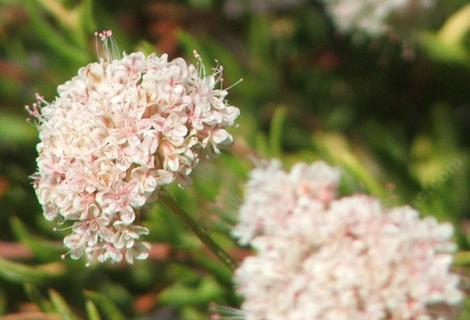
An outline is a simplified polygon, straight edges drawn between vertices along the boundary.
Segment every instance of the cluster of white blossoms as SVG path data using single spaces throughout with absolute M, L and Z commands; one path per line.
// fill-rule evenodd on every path
M 415 20 L 425 10 L 435 5 L 436 0 L 336 0 L 323 0 L 327 11 L 333 20 L 334 23 L 340 32 L 360 34 L 375 37 L 380 36 L 390 31 L 395 31 L 394 23 L 398 24 L 405 24 L 405 20 Z
M 232 142 L 232 137 L 225 129 L 233 125 L 239 114 L 239 109 L 229 105 L 225 99 L 227 91 L 221 88 L 222 67 L 215 68 L 213 74 L 206 75 L 201 62 L 197 67 L 180 58 L 169 61 L 167 55 L 157 56 L 153 54 L 146 57 L 143 53 L 135 52 L 120 58 L 109 58 L 112 51 L 111 33 L 107 31 L 96 35 L 104 42 L 104 49 L 109 56 L 80 69 L 77 76 L 58 87 L 58 96 L 50 104 L 40 97 L 30 110 L 38 125 L 40 142 L 37 147 L 39 154 L 37 160 L 38 170 L 34 177 L 34 186 L 46 218 L 50 220 L 73 221 L 71 234 L 65 237 L 64 242 L 72 258 L 77 259 L 86 254 L 89 262 L 112 260 L 116 263 L 124 259 L 131 264 L 136 259 L 144 259 L 148 256 L 149 244 L 139 241 L 140 236 L 148 234 L 149 230 L 134 223 L 140 209 L 153 197 L 159 188 L 174 182 L 184 185 L 202 153 L 217 153 L 219 146 Z
M 240 238 L 242 244 L 251 244 L 258 255 L 246 258 L 236 272 L 234 280 L 245 299 L 241 307 L 245 320 L 442 320 L 455 319 L 464 296 L 459 289 L 459 276 L 450 272 L 455 246 L 451 240 L 453 229 L 450 224 L 438 224 L 434 218 L 420 219 L 416 211 L 408 207 L 386 209 L 374 198 L 363 195 L 338 198 L 336 192 L 340 177 L 339 171 L 320 161 L 311 165 L 298 164 L 289 172 L 282 171 L 279 162 L 274 161 L 265 167 L 254 169 L 247 186 L 245 201 L 241 208 L 239 225 L 234 229 L 234 235 Z

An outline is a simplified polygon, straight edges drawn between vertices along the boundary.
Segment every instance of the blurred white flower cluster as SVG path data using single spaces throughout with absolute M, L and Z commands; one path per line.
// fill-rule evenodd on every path
M 427 9 L 435 5 L 436 0 L 335 0 L 323 0 L 326 8 L 334 23 L 340 32 L 345 33 L 350 33 L 375 37 L 380 36 L 390 31 L 396 31 L 400 28 L 400 24 L 405 25 L 410 20 L 414 21 Z
M 39 155 L 37 159 L 38 170 L 34 178 L 34 186 L 47 219 L 72 220 L 71 234 L 65 237 L 64 242 L 72 258 L 77 259 L 86 254 L 89 262 L 110 260 L 116 263 L 124 259 L 131 264 L 134 259 L 144 259 L 148 256 L 149 244 L 138 241 L 141 235 L 148 234 L 148 229 L 135 224 L 138 209 L 145 205 L 160 187 L 175 182 L 183 184 L 189 181 L 189 175 L 198 161 L 201 152 L 218 152 L 218 146 L 232 142 L 232 136 L 224 129 L 232 125 L 239 114 L 239 108 L 228 105 L 225 99 L 227 91 L 221 88 L 222 67 L 216 67 L 212 75 L 206 75 L 201 62 L 199 66 L 188 64 L 181 58 L 169 61 L 167 55 L 157 56 L 153 54 L 146 57 L 140 51 L 117 59 L 101 59 L 80 69 L 77 76 L 58 87 L 58 97 L 49 104 L 40 95 L 30 111 L 38 123 L 40 142 L 37 147 Z M 107 48 L 109 32 L 99 34 L 107 53 L 113 53 Z
M 245 298 L 242 308 L 245 320 L 416 320 L 442 320 L 455 319 L 464 296 L 458 287 L 460 277 L 450 272 L 455 246 L 451 240 L 453 229 L 450 224 L 438 224 L 434 218 L 420 219 L 416 211 L 408 207 L 384 209 L 376 199 L 364 195 L 336 198 L 336 191 L 340 176 L 339 171 L 321 162 L 310 165 L 298 164 L 288 173 L 282 170 L 279 162 L 273 161 L 268 166 L 254 170 L 247 185 L 245 201 L 240 212 L 240 223 L 233 231 L 242 244 L 250 243 L 258 255 L 246 258 L 236 272 L 235 281 L 240 292 Z

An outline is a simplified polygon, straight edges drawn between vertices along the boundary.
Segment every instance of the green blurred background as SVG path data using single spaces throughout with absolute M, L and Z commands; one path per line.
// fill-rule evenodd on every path
M 226 87 L 243 78 L 242 82 L 230 89 L 229 101 L 242 109 L 239 127 L 233 130 L 235 144 L 216 160 L 203 161 L 194 172 L 194 184 L 186 190 L 170 188 L 179 203 L 204 225 L 220 243 L 239 260 L 249 253 L 247 249 L 237 248 L 229 233 L 241 202 L 243 185 L 255 158 L 280 157 L 287 166 L 299 161 L 325 160 L 343 169 L 342 193 L 367 192 L 380 198 L 388 205 L 412 204 L 424 214 L 455 224 L 457 241 L 462 253 L 458 255 L 456 270 L 465 277 L 469 277 L 470 213 L 469 131 L 470 127 L 470 6 L 469 0 L 444 0 L 426 16 L 426 24 L 413 31 L 413 38 L 404 42 L 392 37 L 356 40 L 350 35 L 338 35 L 319 1 L 284 1 L 286 6 L 270 6 L 271 0 L 257 7 L 245 1 L 188 0 L 184 1 L 40 0 L 0 0 L 0 314 L 14 314 L 33 319 L 207 319 L 211 304 L 237 307 L 241 301 L 234 292 L 230 272 L 219 262 L 169 213 L 158 203 L 148 209 L 143 223 L 152 230 L 148 240 L 154 245 L 149 260 L 132 265 L 104 265 L 85 268 L 83 261 L 60 260 L 62 232 L 52 232 L 52 224 L 45 221 L 32 189 L 29 176 L 35 171 L 37 133 L 34 126 L 26 122 L 25 104 L 31 104 L 37 91 L 52 101 L 57 86 L 73 76 L 80 67 L 96 59 L 93 32 L 111 28 L 121 50 L 166 53 L 172 57 L 183 56 L 194 62 L 192 53 L 195 48 L 209 66 L 217 59 L 224 67 Z M 461 319 L 470 319 L 470 307 Z

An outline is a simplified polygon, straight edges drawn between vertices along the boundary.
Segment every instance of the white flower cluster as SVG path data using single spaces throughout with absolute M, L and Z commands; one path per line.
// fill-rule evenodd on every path
M 450 224 L 438 224 L 434 218 L 419 219 L 417 212 L 409 207 L 384 209 L 376 199 L 363 195 L 335 198 L 340 174 L 337 170 L 321 162 L 310 165 L 298 164 L 288 173 L 282 170 L 278 162 L 272 162 L 268 167 L 255 169 L 252 173 L 246 191 L 246 198 L 240 213 L 240 223 L 234 231 L 243 244 L 250 243 L 258 255 L 246 258 L 236 272 L 235 281 L 245 300 L 242 306 L 245 320 L 438 320 L 455 319 L 464 295 L 458 288 L 460 278 L 449 271 L 455 246 L 450 239 L 454 230 Z
M 202 64 L 197 67 L 180 58 L 169 61 L 167 55 L 157 56 L 153 54 L 146 57 L 139 52 L 126 55 L 121 59 L 101 59 L 80 69 L 77 76 L 58 87 L 58 97 L 49 104 L 40 95 L 30 111 L 38 123 L 40 142 L 37 147 L 39 155 L 37 159 L 38 171 L 35 176 L 34 186 L 47 219 L 73 220 L 72 233 L 63 240 L 72 258 L 77 259 L 86 254 L 89 262 L 110 260 L 116 262 L 124 259 L 131 264 L 134 259 L 145 259 L 148 254 L 149 244 L 138 241 L 141 235 L 148 234 L 149 230 L 135 224 L 138 209 L 145 205 L 160 187 L 175 182 L 183 184 L 189 181 L 189 175 L 198 161 L 201 152 L 219 152 L 218 146 L 232 142 L 232 136 L 224 129 L 232 125 L 239 114 L 239 109 L 228 105 L 225 99 L 228 91 L 218 88 L 223 68 L 217 67 L 212 75 L 205 75 Z M 98 34 L 103 42 L 108 41 L 109 32 Z
M 328 12 L 339 31 L 345 33 L 354 33 L 367 35 L 373 37 L 380 36 L 394 29 L 393 23 L 395 19 L 397 24 L 403 23 L 402 18 L 410 18 L 414 19 L 426 9 L 430 8 L 435 4 L 436 0 L 337 0 L 323 0 Z

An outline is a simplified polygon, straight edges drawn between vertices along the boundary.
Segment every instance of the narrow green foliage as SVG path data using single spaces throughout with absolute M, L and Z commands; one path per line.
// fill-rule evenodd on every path
M 266 137 L 267 136 L 262 133 L 258 133 L 256 136 L 256 149 L 259 154 L 265 157 L 269 157 L 270 156 L 270 152 L 268 142 Z
M 38 6 L 41 10 L 43 15 L 48 17 L 53 18 L 54 22 L 60 25 L 62 30 L 64 34 L 64 38 L 68 39 L 78 48 L 85 49 L 86 45 L 86 37 L 79 23 L 79 8 L 70 8 L 66 6 L 58 0 L 37 0 Z
M 39 308 L 42 312 L 49 313 L 53 311 L 53 307 L 50 301 L 44 297 L 34 285 L 27 283 L 24 286 L 25 291 L 31 301 L 35 303 Z
M 58 262 L 51 263 L 43 265 L 29 266 L 27 265 L 9 261 L 4 259 L 0 259 L 0 277 L 12 282 L 20 283 L 21 284 L 27 282 L 38 284 L 48 282 L 52 280 L 61 278 L 65 274 L 65 269 L 63 264 Z
M 97 26 L 94 15 L 94 0 L 83 0 L 79 8 L 79 13 L 80 23 L 82 31 L 85 35 L 93 34 L 97 30 Z
M 426 33 L 421 35 L 421 46 L 425 49 L 429 56 L 438 61 L 441 61 L 445 63 L 457 64 L 465 66 L 470 68 L 470 56 L 467 50 L 458 45 L 445 43 L 436 35 L 432 33 Z
M 98 311 L 96 306 L 92 301 L 88 300 L 87 302 L 86 300 L 86 308 L 88 320 L 101 320 L 101 318 Z
M 107 297 L 97 292 L 89 291 L 88 290 L 84 292 L 85 297 L 94 303 L 98 308 L 104 314 L 106 319 L 113 320 L 124 320 L 126 319 L 115 304 Z
M 24 0 L 25 7 L 30 17 L 32 26 L 35 30 L 38 37 L 37 38 L 44 42 L 42 43 L 49 47 L 51 51 L 58 55 L 70 64 L 79 66 L 88 62 L 89 58 L 83 48 L 78 48 L 73 44 L 67 41 L 66 38 L 53 28 L 46 20 L 41 9 L 34 0 Z
M 386 197 L 386 192 L 382 183 L 377 178 L 373 171 L 371 165 L 365 161 L 373 161 L 372 159 L 361 153 L 356 149 L 355 151 L 344 137 L 338 134 L 328 134 L 318 133 L 314 135 L 314 143 L 322 155 L 347 170 L 360 181 L 362 182 L 366 192 L 370 192 L 383 199 Z
M 158 297 L 158 301 L 163 304 L 168 305 L 184 306 L 193 305 L 206 305 L 211 302 L 219 300 L 223 291 L 218 283 L 213 279 L 209 277 L 204 277 L 201 281 L 195 288 L 183 285 L 178 283 L 171 286 L 162 291 Z
M 37 257 L 44 261 L 52 261 L 56 260 L 60 256 L 64 249 L 58 244 L 46 241 L 30 234 L 30 233 L 23 224 L 17 217 L 11 217 L 11 223 L 12 229 L 18 239 L 30 249 L 34 254 Z
M 266 36 L 269 32 L 269 22 L 266 16 L 252 16 L 251 21 L 249 39 L 249 48 L 250 46 L 252 56 L 260 60 L 255 63 L 261 63 L 270 56 L 270 45 L 269 38 Z
M 470 4 L 467 4 L 448 18 L 439 31 L 435 33 L 428 32 L 423 34 L 421 37 L 421 45 L 433 59 L 446 63 L 462 65 L 470 69 L 470 54 L 466 42 L 466 37 L 470 31 Z
M 53 309 L 63 320 L 74 320 L 78 319 L 73 313 L 72 311 L 66 302 L 60 294 L 54 290 L 50 289 L 52 290 L 49 290 L 49 295 Z

